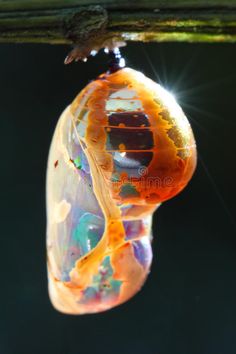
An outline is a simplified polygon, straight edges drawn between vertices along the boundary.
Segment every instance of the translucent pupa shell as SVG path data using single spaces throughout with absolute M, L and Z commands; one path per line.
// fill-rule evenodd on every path
M 56 309 L 64 313 L 77 314 L 100 312 L 118 305 L 132 297 L 142 286 L 149 272 L 152 258 L 151 239 L 151 226 L 152 214 L 161 202 L 171 198 L 181 191 L 190 180 L 196 166 L 196 146 L 190 125 L 182 110 L 171 94 L 139 72 L 126 68 L 113 73 L 101 75 L 98 79 L 87 85 L 60 117 L 52 142 L 48 163 L 47 182 L 47 214 L 48 220 L 47 237 L 49 291 L 51 300 Z

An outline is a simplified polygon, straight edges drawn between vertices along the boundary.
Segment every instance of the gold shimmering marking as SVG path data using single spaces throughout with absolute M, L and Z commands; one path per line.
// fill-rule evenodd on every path
M 125 150 L 125 145 L 123 144 L 119 144 L 119 149 L 121 150 Z

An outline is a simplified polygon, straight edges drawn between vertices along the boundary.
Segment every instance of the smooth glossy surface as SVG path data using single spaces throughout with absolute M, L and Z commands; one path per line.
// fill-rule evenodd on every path
M 57 309 L 66 313 L 78 314 L 104 311 L 125 301 L 134 295 L 141 287 L 149 271 L 152 257 L 151 244 L 151 216 L 160 203 L 174 196 L 184 188 L 192 176 L 196 163 L 196 147 L 191 128 L 183 112 L 172 96 L 160 86 L 136 71 L 126 68 L 111 74 L 105 74 L 89 84 L 63 113 L 58 123 L 52 142 L 48 164 L 47 189 L 47 206 L 48 222 L 47 237 L 48 259 L 49 289 L 52 302 Z

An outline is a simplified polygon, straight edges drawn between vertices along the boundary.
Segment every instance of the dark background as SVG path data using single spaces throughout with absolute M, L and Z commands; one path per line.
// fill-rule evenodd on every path
M 236 123 L 235 119 L 236 103 L 236 44 L 129 44 L 123 51 L 129 66 L 142 71 L 156 81 L 155 70 L 164 86 L 174 92 L 192 123 L 198 145 L 199 155 L 198 168 L 190 184 L 181 194 L 161 207 L 154 217 L 154 259 L 151 273 L 142 291 L 126 304 L 102 314 L 79 316 L 62 315 L 54 310 L 49 301 L 47 290 L 45 239 L 46 220 L 45 213 L 45 180 L 47 156 L 50 142 L 57 119 L 64 108 L 88 82 L 106 69 L 106 56 L 102 53 L 85 63 L 63 66 L 63 60 L 69 48 L 63 46 L 37 45 L 0 45 L 0 122 L 1 130 L 0 149 L 1 179 L 0 242 L 1 283 L 0 300 L 0 354 L 131 354 L 236 354 L 236 284 L 235 183 L 236 175 L 235 160 Z

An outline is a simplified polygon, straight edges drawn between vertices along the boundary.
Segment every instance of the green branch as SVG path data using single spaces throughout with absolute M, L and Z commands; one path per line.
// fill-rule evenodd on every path
M 101 43 L 113 38 L 117 40 L 154 41 L 232 42 L 236 41 L 236 0 L 221 1 L 217 0 L 206 1 L 200 0 L 155 0 L 138 0 L 134 1 L 114 0 L 100 0 L 96 2 L 87 0 L 40 0 L 17 1 L 13 0 L 0 0 L 0 42 L 22 42 L 66 44 L 75 43 L 84 47 L 86 42 L 92 49 L 94 41 L 96 46 L 97 42 Z

